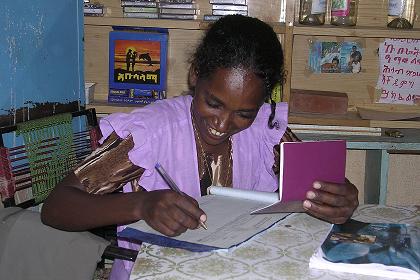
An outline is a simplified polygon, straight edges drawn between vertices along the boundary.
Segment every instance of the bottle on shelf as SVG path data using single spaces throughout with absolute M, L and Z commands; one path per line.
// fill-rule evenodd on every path
M 352 26 L 356 25 L 357 20 L 358 6 L 358 0 L 332 0 L 331 11 L 331 24 L 333 25 L 344 26 Z
M 309 25 L 323 25 L 325 21 L 326 5 L 326 0 L 300 0 L 299 21 L 299 23 Z
M 414 14 L 415 0 L 389 0 L 388 13 L 388 22 L 387 26 L 390 28 L 407 29 L 413 28 L 414 18 Z

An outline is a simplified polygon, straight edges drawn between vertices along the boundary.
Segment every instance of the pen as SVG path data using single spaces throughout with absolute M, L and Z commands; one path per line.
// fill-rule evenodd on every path
M 183 191 L 182 193 L 181 191 L 177 185 L 167 173 L 164 169 L 160 164 L 161 163 L 157 163 L 156 162 L 155 167 L 159 173 L 160 174 L 171 189 L 179 194 L 184 195 Z M 199 220 L 200 225 L 206 230 L 207 230 L 207 226 L 206 225 L 203 221 Z

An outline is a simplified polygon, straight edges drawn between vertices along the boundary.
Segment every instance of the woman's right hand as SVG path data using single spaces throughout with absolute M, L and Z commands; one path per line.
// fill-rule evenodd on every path
M 186 195 L 181 195 L 171 190 L 156 190 L 158 191 L 140 192 L 141 198 L 138 205 L 140 205 L 140 219 L 144 219 L 149 226 L 167 236 L 177 236 L 189 229 L 196 229 L 199 225 L 199 220 L 205 222 L 207 218 L 203 210 L 200 209 L 196 200 Z

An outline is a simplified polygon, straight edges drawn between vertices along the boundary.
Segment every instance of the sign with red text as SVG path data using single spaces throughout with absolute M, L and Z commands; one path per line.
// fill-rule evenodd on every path
M 379 51 L 379 57 L 380 69 L 377 87 L 380 89 L 381 95 L 378 102 L 383 103 L 406 104 L 411 105 L 415 104 L 415 99 L 420 99 L 420 39 L 386 39 L 383 43 L 380 44 Z

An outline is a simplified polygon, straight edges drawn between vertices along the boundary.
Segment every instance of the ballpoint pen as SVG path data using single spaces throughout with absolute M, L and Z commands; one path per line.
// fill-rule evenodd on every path
M 161 163 L 157 163 L 156 162 L 155 167 L 159 173 L 163 178 L 170 188 L 174 191 L 182 195 L 185 195 L 179 188 L 177 185 L 167 173 L 164 169 L 160 164 Z M 206 225 L 203 221 L 199 220 L 200 225 L 206 230 L 207 230 L 207 226 Z

